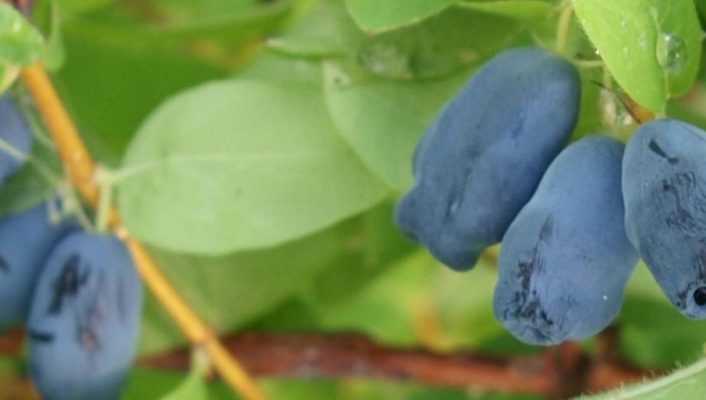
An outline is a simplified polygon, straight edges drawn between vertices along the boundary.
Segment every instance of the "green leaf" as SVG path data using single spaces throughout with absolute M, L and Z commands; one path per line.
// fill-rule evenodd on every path
M 20 94 L 15 98 L 31 128 L 35 138 L 29 158 L 22 168 L 4 183 L 0 192 L 0 216 L 7 214 L 20 212 L 28 209 L 55 196 L 58 184 L 62 176 L 61 165 L 51 141 L 43 130 L 42 125 L 31 101 L 25 94 Z
M 387 196 L 387 188 L 369 173 L 352 152 L 336 135 L 335 128 L 327 116 L 320 91 L 308 85 L 289 85 L 241 80 L 209 83 L 187 91 L 167 101 L 143 125 L 127 153 L 124 166 L 129 176 L 119 187 L 119 205 L 128 229 L 137 237 L 162 248 L 183 252 L 207 254 L 221 254 L 238 250 L 270 246 L 301 237 L 329 226 L 340 220 L 370 208 Z
M 146 27 L 153 32 L 155 40 L 214 39 L 232 45 L 234 41 L 241 39 L 252 39 L 278 26 L 288 14 L 292 1 L 287 0 L 275 1 L 241 0 L 203 0 L 199 1 L 187 0 L 159 0 L 153 2 L 154 10 L 160 17 L 157 25 Z
M 582 71 L 582 79 L 581 96 L 579 118 L 571 138 L 573 141 L 590 134 L 599 132 L 605 128 L 604 120 L 602 121 L 602 88 L 594 82 L 602 79 L 602 71 L 599 69 L 593 69 L 589 71 Z
M 192 362 L 191 371 L 188 377 L 173 391 L 161 398 L 161 400 L 206 400 L 209 398 L 208 387 L 206 380 L 208 371 L 208 361 L 205 355 L 196 350 L 192 356 Z
M 130 373 L 124 392 L 121 397 L 123 400 L 142 399 L 159 399 L 166 395 L 168 395 L 169 391 L 183 383 L 187 375 L 183 373 L 161 369 L 161 370 L 148 368 L 136 367 Z M 227 385 L 220 380 L 213 380 L 203 387 L 208 391 L 208 395 L 200 398 L 196 397 L 195 400 L 207 399 L 214 400 L 221 399 L 228 400 L 233 399 L 233 392 Z M 186 397 L 190 399 L 193 397 Z
M 346 4 L 350 13 L 357 24 L 363 29 L 370 32 L 379 32 L 393 29 L 412 24 L 417 23 L 424 19 L 440 12 L 459 1 L 460 0 L 415 0 L 393 1 L 367 0 L 346 0 Z
M 33 7 L 32 14 L 32 18 L 35 24 L 40 30 L 46 39 L 46 44 L 45 51 L 42 62 L 45 67 L 52 72 L 60 69 L 65 60 L 65 51 L 63 41 L 62 26 L 64 22 L 64 10 L 57 1 L 52 1 L 46 0 L 36 2 Z
M 121 29 L 117 35 L 107 38 L 80 17 L 65 21 L 63 34 L 66 53 L 66 63 L 57 73 L 55 77 L 62 99 L 79 127 L 80 132 L 92 155 L 102 163 L 111 166 L 119 165 L 125 150 L 143 120 L 167 97 L 196 84 L 226 76 L 225 70 L 206 63 L 189 54 L 167 49 L 141 46 L 144 36 L 130 37 Z M 157 78 L 158 71 L 169 71 L 169 79 Z
M 284 84 L 288 84 L 294 81 L 299 83 L 313 86 L 321 90 L 322 85 L 322 75 L 321 64 L 318 60 L 285 56 L 271 49 L 264 49 L 254 60 L 254 62 L 246 67 L 235 76 L 239 79 L 248 80 L 256 80 L 268 82 L 276 82 Z
M 200 375 L 190 374 L 188 378 L 183 382 L 172 392 L 160 399 L 162 400 L 207 400 L 209 397 L 207 384 L 203 376 Z
M 14 175 L 5 182 L 0 193 L 0 215 L 2 215 L 24 211 L 54 196 L 57 188 L 45 177 L 37 167 L 36 164 L 26 163 L 18 173 Z M 36 144 L 33 148 L 31 156 L 35 163 L 39 163 L 44 167 L 48 167 L 50 171 L 55 172 L 57 177 L 60 177 L 60 168 L 55 153 L 42 144 Z
M 468 77 L 468 72 L 463 72 L 443 81 L 412 82 L 387 80 L 378 78 L 368 78 L 360 82 L 350 77 L 344 67 L 337 63 L 328 62 L 324 69 L 326 101 L 331 115 L 340 133 L 359 155 L 366 165 L 389 185 L 401 193 L 412 184 L 411 164 L 412 154 L 417 143 L 444 104 L 458 91 Z
M 361 44 L 356 56 L 357 63 L 372 74 L 386 78 L 407 80 L 414 79 L 426 79 L 443 77 L 480 62 L 498 51 L 507 47 L 520 38 L 522 26 L 515 21 L 505 18 L 462 9 L 454 8 L 428 19 L 422 23 L 394 31 L 371 36 Z
M 0 2 L 0 64 L 10 64 L 22 66 L 34 63 L 44 53 L 44 41 L 40 33 L 17 11 L 8 3 Z
M 160 251 L 154 248 L 150 251 L 179 292 L 199 314 L 218 332 L 229 332 L 270 311 L 290 297 L 307 289 L 318 274 L 339 260 L 340 255 L 346 251 L 346 246 L 360 231 L 360 222 L 356 219 L 299 240 L 276 247 L 253 251 L 245 251 L 221 257 L 205 257 Z M 158 304 L 148 296 L 146 318 L 143 322 L 142 353 L 151 353 L 184 343 L 184 339 Z
M 319 322 L 323 331 L 351 331 L 362 332 L 386 343 L 396 345 L 415 345 L 418 341 L 415 330 L 416 315 L 415 311 L 423 301 L 428 301 L 429 287 L 440 267 L 423 249 L 396 263 L 384 274 L 363 290 L 346 299 L 333 304 L 319 303 L 311 305 L 318 310 Z
M 264 34 L 279 27 L 289 13 L 291 1 L 287 0 L 268 2 L 244 0 L 229 2 L 202 2 L 194 2 L 182 10 L 183 2 L 165 1 L 158 5 L 143 7 L 128 7 L 118 4 L 86 14 L 76 15 L 69 19 L 69 24 L 66 28 L 75 32 L 77 29 L 88 36 L 91 41 L 99 41 L 114 47 L 148 50 L 179 49 L 192 57 L 205 58 L 214 63 L 226 64 L 232 68 L 235 62 L 243 61 L 233 56 L 245 45 L 250 45 L 260 40 Z
M 706 358 L 688 367 L 676 371 L 668 376 L 649 382 L 625 387 L 608 393 L 594 396 L 585 396 L 580 398 L 586 400 L 648 400 L 679 399 L 690 400 L 703 399 L 706 394 Z
M 298 19 L 280 35 L 268 39 L 266 43 L 269 48 L 282 53 L 296 56 L 315 57 L 339 56 L 356 50 L 359 42 L 363 39 L 364 35 L 353 22 L 342 2 L 326 0 L 317 1 L 314 8 Z
M 107 6 L 114 2 L 114 0 L 54 0 L 53 2 L 57 4 L 61 9 L 63 11 L 70 15 L 85 13 L 93 11 Z
M 553 9 L 553 5 L 545 1 L 537 0 L 505 0 L 503 1 L 471 1 L 459 3 L 460 6 L 478 11 L 524 20 L 532 20 L 546 17 L 550 15 Z
M 704 338 L 706 337 L 706 321 L 689 320 L 682 316 L 675 307 L 668 302 L 664 296 L 657 299 L 641 296 L 628 296 L 620 315 L 620 343 L 621 353 L 634 364 L 646 368 L 671 368 L 675 365 L 684 365 L 695 361 L 703 355 Z
M 512 349 L 521 349 L 526 352 L 527 348 L 511 337 L 493 317 L 492 308 L 493 291 L 497 277 L 497 270 L 484 262 L 478 265 L 471 275 L 460 275 L 441 265 L 424 250 L 420 250 L 407 257 L 397 260 L 379 277 L 357 293 L 334 303 L 323 303 L 309 304 L 313 309 L 317 310 L 319 329 L 326 331 L 350 331 L 363 332 L 386 343 L 407 346 L 422 343 L 433 348 L 448 350 L 459 348 L 490 348 L 491 341 L 503 337 L 513 345 Z M 494 347 L 493 352 L 500 352 Z
M 619 1 L 601 0 L 574 0 L 574 7 L 584 29 L 604 60 L 608 68 L 622 88 L 640 104 L 656 112 L 663 112 L 668 97 L 684 94 L 690 87 L 696 77 L 700 62 L 702 33 L 693 0 L 676 0 L 672 1 L 652 0 Z
M 418 247 L 404 237 L 393 221 L 394 206 L 391 201 L 375 208 L 361 216 L 361 227 L 355 231 L 351 233 L 352 241 L 345 247 L 331 264 L 320 273 L 316 277 L 306 292 L 307 298 L 320 303 L 330 304 L 345 300 L 364 288 L 381 275 L 393 267 L 393 263 L 408 255 Z

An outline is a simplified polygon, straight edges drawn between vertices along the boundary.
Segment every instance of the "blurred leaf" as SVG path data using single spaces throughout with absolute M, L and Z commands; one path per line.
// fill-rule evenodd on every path
M 642 105 L 656 112 L 663 111 L 668 97 L 685 93 L 690 87 L 696 77 L 700 60 L 702 34 L 693 0 L 685 0 L 663 1 L 659 0 L 611 1 L 575 0 L 574 5 L 576 12 L 586 32 L 600 53 L 611 73 L 627 93 Z
M 600 82 L 602 75 L 602 71 L 597 68 L 586 71 L 582 71 L 581 75 L 582 79 L 580 109 L 578 116 L 578 120 L 571 139 L 573 141 L 592 133 L 597 133 L 604 130 L 604 121 L 602 120 L 601 97 L 601 87 L 595 82 Z
M 347 241 L 360 227 L 358 219 L 348 221 L 314 235 L 273 248 L 237 253 L 221 257 L 203 257 L 173 253 L 152 249 L 152 253 L 169 278 L 194 309 L 218 332 L 230 332 L 269 312 L 295 294 L 307 289 L 316 275 L 333 263 L 345 248 Z M 154 300 L 148 297 L 146 318 L 143 322 L 142 353 L 151 353 L 184 343 L 184 339 Z
M 667 301 L 665 296 L 644 262 L 640 261 L 636 267 L 626 287 L 625 293 L 626 297 L 637 297 L 645 299 L 649 299 L 666 302 Z
M 161 397 L 161 400 L 205 400 L 209 399 L 207 387 L 206 383 L 203 377 L 199 375 L 190 374 L 174 391 L 165 396 Z
M 2 190 L 0 190 L 0 215 L 4 215 L 10 213 L 14 213 L 26 210 L 50 198 L 56 194 L 56 189 L 37 168 L 36 164 L 26 163 L 19 172 L 10 178 L 3 185 Z M 39 163 L 51 171 L 55 172 L 57 177 L 60 177 L 60 168 L 55 153 L 45 145 L 41 144 L 34 144 L 31 156 L 35 163 Z
M 343 222 L 325 231 L 278 247 L 238 253 L 218 258 L 187 256 L 153 249 L 153 253 L 167 275 L 190 304 L 219 332 L 229 332 L 246 325 L 281 330 L 318 326 L 318 316 L 309 303 L 332 305 L 337 302 L 344 302 L 391 267 L 391 261 L 400 259 L 414 248 L 401 237 L 392 224 L 390 206 L 383 205 L 355 218 Z M 143 352 L 150 353 L 183 343 L 184 340 L 153 298 L 148 297 L 146 318 L 143 323 Z M 306 297 L 307 303 L 296 299 Z
M 24 16 L 17 11 L 9 4 L 4 2 L 0 2 L 0 64 L 9 64 L 21 66 L 32 64 L 44 53 L 44 41 L 40 33 L 26 20 Z
M 317 60 L 287 56 L 270 49 L 263 49 L 255 58 L 251 64 L 246 66 L 235 75 L 236 78 L 246 80 L 258 80 L 288 84 L 294 81 L 299 83 L 313 86 L 321 89 L 323 84 L 321 63 Z
M 136 399 L 158 399 L 165 395 L 179 384 L 187 374 L 167 371 L 163 371 L 141 368 L 134 368 L 131 372 L 122 396 L 123 400 Z
M 161 10 L 153 8 L 151 1 L 139 2 L 117 2 L 110 6 L 101 8 L 91 13 L 74 15 L 66 20 L 65 29 L 73 34 L 85 36 L 89 41 L 124 50 L 149 52 L 154 51 L 180 53 L 189 58 L 203 60 L 230 68 L 236 67 L 248 59 L 250 50 L 262 37 L 278 27 L 286 20 L 290 10 L 290 0 L 264 2 L 258 1 L 243 9 L 238 7 L 233 7 L 227 12 L 209 11 L 205 14 L 196 14 L 191 18 L 173 20 L 169 15 L 163 15 Z
M 135 8 L 147 17 L 146 24 L 142 28 L 153 35 L 153 40 L 183 40 L 208 39 L 221 41 L 232 45 L 237 42 L 255 38 L 276 27 L 282 22 L 287 15 L 291 4 L 290 0 L 263 1 L 255 0 L 159 0 L 143 4 L 137 3 Z
M 268 378 L 257 380 L 270 399 L 301 400 L 358 400 L 362 399 L 371 400 L 539 400 L 538 396 L 482 393 L 474 393 L 467 390 L 458 390 L 426 387 L 410 382 L 387 382 L 378 380 L 356 379 L 335 380 L 329 379 L 295 379 L 281 378 L 277 379 Z M 174 372 L 137 368 L 133 372 L 123 399 L 158 399 L 181 381 L 185 375 Z M 208 383 L 208 400 L 227 400 L 234 398 L 232 393 L 219 379 Z
M 491 394 L 487 393 L 474 393 L 469 390 L 461 390 L 427 387 L 411 382 L 386 382 L 381 380 L 363 379 L 349 379 L 335 381 L 323 379 L 296 380 L 292 379 L 268 379 L 263 381 L 266 390 L 272 399 L 301 400 L 358 400 L 362 399 L 369 400 L 539 400 L 537 396 Z
M 448 7 L 458 2 L 460 0 L 406 0 L 402 2 L 371 0 L 346 0 L 347 7 L 356 23 L 364 30 L 372 32 L 377 32 L 389 30 L 412 24 L 417 23 L 426 18 L 436 14 Z
M 417 143 L 445 103 L 454 96 L 468 78 L 468 72 L 462 72 L 442 81 L 414 82 L 393 81 L 376 78 L 364 78 L 360 81 L 350 76 L 345 68 L 337 63 L 329 62 L 325 65 L 324 72 L 326 101 L 332 118 L 339 132 L 358 154 L 366 165 L 390 186 L 399 192 L 406 190 L 412 183 L 411 163 L 412 155 Z
M 502 395 L 504 394 L 476 393 L 472 390 L 463 390 L 443 388 L 425 387 L 421 385 L 413 383 L 407 383 L 391 382 L 357 379 L 352 379 L 341 385 L 339 392 L 335 398 L 338 400 L 357 400 L 361 399 L 370 400 L 524 400 L 537 399 L 537 397 L 514 394 Z
M 43 63 L 46 68 L 51 71 L 56 71 L 62 66 L 65 60 L 65 52 L 62 32 L 63 12 L 60 8 L 59 2 L 50 0 L 36 1 L 32 10 L 32 18 L 37 27 L 39 28 L 46 39 L 46 45 L 43 59 Z
M 101 8 L 112 4 L 115 0 L 53 0 L 52 2 L 56 3 L 64 13 L 71 15 L 84 13 L 94 11 Z
M 195 351 L 192 357 L 192 362 L 191 371 L 186 379 L 173 391 L 161 398 L 161 400 L 206 400 L 209 398 L 208 391 L 208 382 L 206 381 L 209 368 L 207 356 L 203 353 Z
M 138 367 L 132 370 L 122 397 L 123 400 L 144 399 L 159 399 L 166 395 L 171 391 L 178 387 L 183 383 L 185 378 L 188 379 L 186 374 L 182 373 L 163 370 L 158 370 Z M 207 395 L 200 397 L 186 397 L 187 399 L 202 400 L 200 399 L 219 400 L 229 400 L 233 399 L 233 391 L 220 380 L 215 380 L 202 387 L 207 391 Z
M 365 333 L 380 341 L 398 345 L 413 345 L 418 343 L 416 329 L 415 310 L 419 303 L 428 299 L 428 291 L 424 290 L 432 278 L 438 265 L 421 250 L 397 262 L 383 275 L 362 290 L 346 299 L 333 304 L 320 303 L 312 304 L 317 310 L 322 331 L 356 331 Z
M 266 44 L 269 48 L 285 54 L 308 57 L 317 57 L 338 56 L 355 51 L 360 41 L 364 38 L 363 34 L 353 22 L 341 1 L 320 0 L 315 3 L 314 8 L 296 21 L 281 34 L 269 39 Z
M 357 62 L 366 70 L 377 76 L 393 79 L 426 79 L 443 77 L 478 63 L 517 40 L 522 29 L 521 25 L 509 19 L 461 9 L 453 8 L 420 23 L 403 29 L 371 36 L 361 44 L 357 54 Z
M 629 297 L 626 302 L 620 315 L 621 331 L 621 352 L 632 362 L 640 366 L 648 368 L 670 368 L 696 361 L 703 355 L 703 347 L 706 340 L 706 321 L 695 321 L 686 319 L 670 304 L 665 300 L 658 300 L 635 297 Z
M 19 93 L 15 98 L 31 128 L 35 137 L 30 156 L 30 162 L 26 162 L 21 169 L 4 183 L 0 192 L 0 215 L 24 211 L 54 196 L 58 187 L 54 187 L 62 177 L 62 169 L 54 148 L 43 129 L 39 117 L 33 107 L 31 99 L 24 93 Z M 46 177 L 45 172 L 53 175 Z M 57 182 L 49 181 L 56 178 Z
M 678 399 L 689 400 L 694 400 L 706 398 L 706 358 L 688 367 L 676 371 L 670 375 L 656 380 L 626 387 L 610 392 L 593 396 L 585 396 L 580 398 L 587 400 L 629 400 L 633 399 L 646 400 Z
M 495 320 L 493 313 L 493 294 L 497 278 L 497 269 L 481 261 L 471 272 L 462 274 L 439 265 L 433 287 L 434 293 L 435 305 L 446 336 L 444 345 L 448 348 L 475 348 L 484 343 L 494 340 L 506 333 L 501 324 Z
M 221 254 L 235 250 L 271 246 L 315 232 L 345 218 L 370 208 L 385 197 L 388 189 L 372 176 L 338 137 L 326 113 L 319 90 L 308 85 L 289 85 L 240 80 L 215 82 L 192 89 L 167 101 L 143 125 L 128 152 L 123 165 L 130 175 L 119 187 L 119 205 L 126 224 L 132 234 L 156 246 L 183 252 L 207 254 Z
M 478 11 L 524 20 L 531 20 L 548 17 L 553 10 L 553 5 L 545 1 L 537 0 L 504 0 L 502 1 L 468 1 L 459 3 L 460 6 Z
M 290 298 L 285 302 L 276 307 L 270 312 L 264 314 L 250 323 L 244 326 L 243 330 L 250 330 L 272 332 L 316 332 L 319 328 L 318 317 L 310 304 L 298 298 Z
M 85 25 L 81 19 L 74 19 L 66 23 L 65 40 L 67 56 L 66 63 L 56 76 L 56 81 L 63 100 L 77 123 L 80 131 L 92 155 L 102 163 L 114 166 L 118 164 L 129 142 L 146 116 L 162 102 L 164 98 L 195 84 L 225 76 L 225 71 L 203 63 L 186 53 L 131 45 L 135 40 L 125 36 L 120 43 L 102 38 Z
M 306 293 L 307 298 L 323 304 L 332 304 L 339 301 L 344 301 L 353 294 L 362 289 L 393 267 L 394 263 L 413 252 L 417 247 L 402 235 L 397 227 L 393 222 L 393 204 L 385 203 L 368 212 L 361 217 L 361 229 L 349 238 L 344 249 L 332 263 L 315 278 L 311 286 Z

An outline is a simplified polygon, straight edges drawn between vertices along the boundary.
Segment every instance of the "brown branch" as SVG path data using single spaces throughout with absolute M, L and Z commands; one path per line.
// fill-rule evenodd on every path
M 257 376 L 306 378 L 335 378 L 358 377 L 415 382 L 433 386 L 495 392 L 536 394 L 555 399 L 563 399 L 583 393 L 592 393 L 610 389 L 648 377 L 652 378 L 662 372 L 636 368 L 620 360 L 617 350 L 618 338 L 617 328 L 609 328 L 597 337 L 596 354 L 589 356 L 576 344 L 570 343 L 548 349 L 537 355 L 522 357 L 494 357 L 468 352 L 444 354 L 417 348 L 395 348 L 376 343 L 363 335 L 347 333 L 335 334 L 276 334 L 261 332 L 253 332 L 221 338 L 227 349 L 239 359 L 250 373 Z M 191 351 L 185 347 L 142 359 L 139 364 L 146 367 L 186 371 L 190 366 Z M 20 356 L 22 347 L 23 329 L 15 329 L 0 336 L 0 355 Z
M 627 365 L 607 354 L 614 352 L 610 339 L 600 341 L 598 355 L 592 358 L 576 344 L 568 343 L 533 356 L 506 358 L 484 356 L 476 353 L 443 354 L 417 348 L 399 348 L 383 346 L 360 334 L 275 334 L 260 332 L 251 332 L 223 338 L 223 343 L 243 364 L 250 373 L 256 376 L 309 378 L 320 377 L 332 378 L 355 377 L 407 381 L 434 386 L 496 392 L 537 394 L 552 398 L 565 398 L 582 393 L 599 391 L 616 387 L 627 382 L 637 381 L 646 376 L 653 376 L 660 372 L 641 370 Z M 186 349 L 179 349 L 141 360 L 142 366 L 180 370 L 189 369 L 190 352 Z

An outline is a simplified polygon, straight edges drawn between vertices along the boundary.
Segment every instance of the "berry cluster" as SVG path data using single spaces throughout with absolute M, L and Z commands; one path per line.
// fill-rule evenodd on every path
M 44 398 L 49 400 L 118 399 L 124 379 L 135 355 L 142 305 L 142 286 L 130 256 L 123 244 L 116 237 L 84 231 L 72 218 L 60 218 L 63 201 L 55 199 L 23 212 L 3 217 L 0 224 L 0 330 L 26 322 L 29 341 L 29 368 L 33 382 Z M 0 142 L 7 151 L 0 152 L 0 181 L 13 175 L 23 163 L 20 155 L 29 153 L 33 136 L 25 119 L 10 96 L 5 94 L 0 100 Z
M 706 132 L 685 123 L 663 118 L 643 125 L 626 145 L 605 135 L 593 135 L 564 147 L 578 119 L 581 86 L 578 72 L 570 63 L 541 49 L 523 48 L 507 50 L 488 62 L 444 109 L 417 146 L 413 162 L 415 185 L 398 204 L 395 221 L 406 234 L 423 244 L 439 260 L 457 271 L 473 268 L 481 252 L 491 245 L 502 242 L 494 304 L 495 317 L 517 338 L 531 344 L 549 345 L 590 337 L 609 325 L 622 307 L 624 287 L 641 256 L 672 303 L 685 315 L 692 318 L 706 318 L 706 150 Z

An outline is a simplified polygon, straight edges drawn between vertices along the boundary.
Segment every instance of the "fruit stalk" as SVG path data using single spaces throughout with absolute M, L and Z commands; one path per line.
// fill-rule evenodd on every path
M 229 385 L 247 399 L 254 400 L 266 399 L 264 394 L 234 358 L 228 354 L 216 335 L 177 292 L 141 243 L 132 238 L 122 224 L 117 209 L 110 208 L 109 225 L 129 249 L 140 274 L 156 298 L 164 307 L 190 342 L 196 346 L 200 346 L 207 352 L 210 361 L 218 372 Z M 100 200 L 100 191 L 95 179 L 96 165 L 82 141 L 75 126 L 58 96 L 54 87 L 42 66 L 35 65 L 22 70 L 22 79 L 28 88 L 43 119 L 57 147 L 59 154 L 73 184 L 91 206 L 96 207 Z

